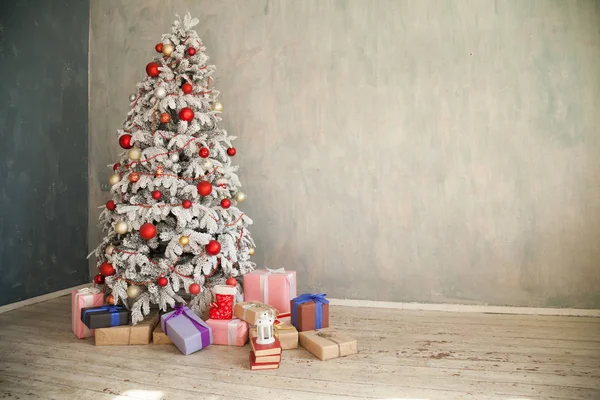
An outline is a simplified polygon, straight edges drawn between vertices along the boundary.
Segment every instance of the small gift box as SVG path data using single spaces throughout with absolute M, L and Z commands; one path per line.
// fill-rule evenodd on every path
M 321 360 L 327 360 L 357 353 L 357 341 L 345 334 L 340 332 L 333 328 L 327 328 L 318 330 L 300 332 L 299 337 L 300 345 Z
M 104 301 L 104 296 L 98 288 L 92 287 L 72 291 L 72 331 L 79 339 L 94 336 L 94 331 L 89 329 L 83 322 L 81 319 L 81 311 L 83 308 L 98 307 L 103 305 Z
M 329 326 L 329 300 L 326 299 L 326 294 L 304 294 L 290 301 L 291 307 L 291 322 L 296 327 L 299 332 L 325 328 Z
M 286 271 L 282 268 L 275 270 L 267 268 L 265 269 L 259 269 L 244 275 L 244 298 L 245 302 L 256 301 L 271 305 L 281 312 L 290 312 L 290 300 L 296 296 L 296 271 Z
M 273 325 L 274 329 L 274 335 L 279 341 L 281 345 L 282 350 L 297 349 L 299 340 L 298 332 L 294 326 L 289 323 L 284 323 L 276 321 L 277 322 Z M 257 332 L 256 327 L 251 327 L 249 332 L 250 338 L 257 337 Z
M 199 317 L 190 309 L 184 305 L 176 305 L 174 311 L 162 315 L 161 320 L 161 327 L 165 334 L 172 340 L 175 345 L 184 355 L 188 355 L 208 346 L 212 343 L 212 329 Z
M 275 317 L 278 313 L 276 309 L 266 304 L 259 302 L 242 302 L 235 305 L 234 314 L 235 317 L 247 322 L 250 325 L 255 325 L 258 318 L 259 314 L 266 311 L 271 313 Z
M 169 344 L 173 344 L 173 343 L 163 331 L 161 325 L 162 324 L 157 324 L 156 328 L 154 329 L 153 336 L 153 344 L 162 345 Z
M 142 321 L 133 326 L 119 326 L 107 328 L 99 328 L 95 330 L 95 343 L 97 346 L 116 345 L 145 345 L 150 343 L 152 339 L 153 331 L 158 322 L 159 318 L 158 312 L 153 312 Z
M 246 322 L 239 319 L 224 320 L 222 319 L 209 319 L 205 322 L 211 327 L 213 334 L 213 344 L 218 345 L 244 346 L 248 338 L 248 326 Z
M 130 324 L 131 320 L 129 311 L 121 306 L 117 306 L 105 305 L 105 306 L 85 308 L 81 309 L 81 319 L 86 326 L 90 329 L 95 329 L 100 328 L 117 326 Z
M 234 299 L 237 290 L 235 286 L 225 285 L 217 285 L 213 288 L 215 295 L 215 302 L 210 306 L 209 315 L 210 319 L 215 319 L 230 320 L 233 316 Z

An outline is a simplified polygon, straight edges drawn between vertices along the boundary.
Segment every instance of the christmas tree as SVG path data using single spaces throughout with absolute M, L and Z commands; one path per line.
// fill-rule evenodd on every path
M 169 34 L 162 35 L 162 41 L 154 47 L 159 54 L 146 67 L 146 77 L 136 85 L 136 92 L 130 96 L 131 109 L 118 136 L 120 146 L 126 150 L 118 163 L 113 166 L 114 174 L 110 177 L 112 200 L 108 201 L 100 216 L 100 222 L 107 234 L 95 251 L 100 273 L 94 279 L 96 284 L 106 285 L 108 303 L 123 305 L 131 309 L 134 325 L 150 312 L 151 305 L 156 304 L 162 309 L 184 302 L 197 312 L 203 313 L 212 300 L 210 288 L 217 284 L 237 284 L 242 275 L 253 270 L 255 266 L 250 260 L 255 248 L 248 227 L 253 221 L 236 207 L 246 198 L 231 158 L 237 153 L 231 142 L 236 138 L 218 126 L 224 106 L 217 99 L 219 93 L 211 87 L 214 65 L 208 65 L 204 47 L 193 27 L 199 22 L 188 13 L 183 19 L 178 16 Z M 238 284 L 238 298 L 242 289 Z

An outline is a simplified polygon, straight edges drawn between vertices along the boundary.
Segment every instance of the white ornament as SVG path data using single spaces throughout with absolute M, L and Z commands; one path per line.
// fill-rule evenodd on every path
M 201 163 L 201 167 L 205 170 L 207 171 L 213 168 L 213 162 L 208 159 L 204 159 Z
M 131 94 L 129 97 L 130 102 L 132 102 L 136 100 L 137 96 L 135 94 Z
M 223 188 L 226 188 L 228 183 L 228 180 L 224 178 L 220 178 L 215 181 L 216 186 Z
M 127 222 L 121 221 L 120 221 L 115 224 L 115 231 L 120 234 L 126 234 L 129 229 Z
M 263 345 L 270 344 L 275 342 L 274 332 L 273 327 L 274 323 L 274 319 L 273 315 L 269 311 L 260 313 L 256 322 L 257 334 L 257 339 L 256 343 Z
M 105 249 L 105 255 L 109 256 L 113 254 L 113 253 L 116 248 L 114 245 L 108 245 Z
M 154 92 L 154 97 L 161 99 L 165 98 L 167 94 L 167 92 L 165 88 L 161 86 L 159 86 Z
M 177 163 L 179 160 L 180 159 L 179 154 L 175 153 L 174 153 L 170 155 L 170 159 L 173 163 Z
M 128 153 L 128 157 L 133 161 L 138 161 L 141 157 L 142 153 L 140 149 L 133 147 L 135 148 L 130 149 Z

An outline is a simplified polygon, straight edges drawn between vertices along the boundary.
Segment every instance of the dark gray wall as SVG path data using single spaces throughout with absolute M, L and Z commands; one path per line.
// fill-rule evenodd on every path
M 86 260 L 88 187 L 87 176 L 89 2 L 80 0 L 66 1 L 15 1 L 4 0 L 1 5 L 0 20 L 0 177 L 0 305 L 17 301 L 80 284 L 89 279 Z
M 95 224 L 106 193 L 100 191 L 100 183 L 106 182 L 119 149 L 114 134 L 129 110 L 128 99 L 163 32 L 168 32 L 175 13 L 191 12 L 201 20 L 197 29 L 217 70 L 215 83 L 225 107 L 224 126 L 236 137 L 241 180 L 249 197 L 243 208 L 254 221 L 251 231 L 258 245 L 255 258 L 258 264 L 297 270 L 299 290 L 323 290 L 332 297 L 380 300 L 546 306 L 600 307 L 600 12 L 599 1 L 508 0 L 504 1 L 436 0 L 93 0 L 91 4 L 90 189 L 90 246 L 95 246 L 103 236 Z

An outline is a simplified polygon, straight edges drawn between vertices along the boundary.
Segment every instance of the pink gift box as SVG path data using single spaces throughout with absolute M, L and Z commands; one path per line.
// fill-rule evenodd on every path
M 291 311 L 290 306 L 290 300 L 296 297 L 296 271 L 286 271 L 282 268 L 275 270 L 267 268 L 265 269 L 259 269 L 244 275 L 244 299 L 246 302 L 257 301 L 270 305 L 277 309 L 280 313 L 288 313 Z
M 218 345 L 244 346 L 248 338 L 248 326 L 246 322 L 239 319 L 224 320 L 220 319 L 209 319 L 204 322 L 211 327 L 213 334 L 213 344 Z
M 81 309 L 89 307 L 98 307 L 104 305 L 104 296 L 98 288 L 91 287 L 72 291 L 72 331 L 79 339 L 94 336 L 94 330 L 90 330 L 83 322 L 81 319 Z

